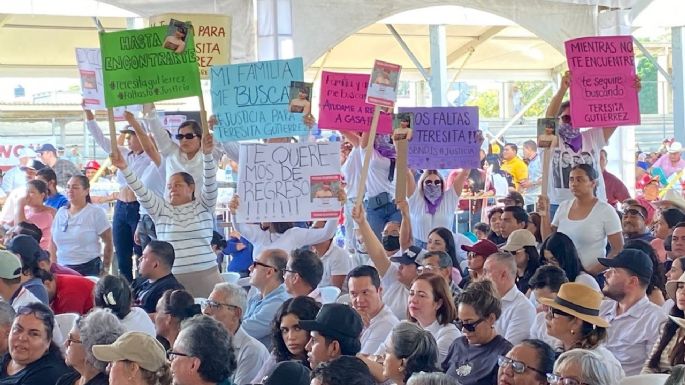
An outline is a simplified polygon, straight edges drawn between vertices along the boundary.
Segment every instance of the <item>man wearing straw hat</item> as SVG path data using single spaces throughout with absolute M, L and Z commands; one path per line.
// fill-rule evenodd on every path
M 612 259 L 599 258 L 599 263 L 609 268 L 605 273 L 606 283 L 602 292 L 612 300 L 604 300 L 600 308 L 600 316 L 604 318 L 609 322 L 608 335 L 606 347 L 612 352 L 621 363 L 627 376 L 639 374 L 643 365 L 659 335 L 662 325 L 666 320 L 666 315 L 661 311 L 660 307 L 650 302 L 646 294 L 646 289 L 651 279 L 653 272 L 653 266 L 649 256 L 640 250 L 630 249 L 624 249 Z

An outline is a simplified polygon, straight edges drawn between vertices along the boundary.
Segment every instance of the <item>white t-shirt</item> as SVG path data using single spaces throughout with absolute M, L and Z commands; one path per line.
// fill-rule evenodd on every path
M 621 223 L 616 213 L 614 208 L 604 201 L 598 200 L 586 218 L 579 220 L 570 220 L 568 217 L 569 211 L 576 198 L 565 201 L 560 204 L 552 222 L 553 226 L 557 227 L 557 231 L 566 234 L 573 242 L 577 249 L 579 258 L 584 268 L 589 269 L 598 263 L 597 258 L 603 258 L 606 254 L 606 250 L 607 236 L 618 233 L 622 231 Z
M 151 336 L 154 337 L 156 336 L 156 332 L 155 327 L 149 316 L 144 309 L 137 307 L 132 307 L 130 312 L 125 317 L 121 322 L 127 332 L 131 331 L 142 332 Z
M 535 318 L 535 308 L 524 294 L 519 291 L 515 285 L 501 298 L 502 308 L 502 313 L 495 325 L 496 332 L 514 345 L 518 344 L 529 337 L 530 331 L 530 327 L 533 323 Z
M 452 187 L 443 192 L 443 198 L 436 210 L 434 215 L 430 215 L 427 210 L 427 204 L 419 185 L 416 189 L 408 201 L 411 219 L 412 230 L 414 237 L 424 242 L 427 242 L 430 231 L 438 227 L 443 227 L 451 230 L 455 217 L 455 212 L 458 201 L 458 197 Z
M 362 169 L 362 158 L 363 154 L 359 146 L 354 146 L 345 162 L 341 167 L 341 173 L 346 184 L 346 192 L 348 199 L 354 200 L 356 197 Z
M 363 330 L 360 337 L 361 345 L 360 354 L 375 354 L 384 343 L 392 331 L 393 327 L 400 322 L 387 305 L 385 304 L 378 314 L 370 320 L 369 326 Z
M 536 315 L 532 325 L 530 329 L 530 339 L 537 339 L 541 340 L 549 345 L 553 348 L 558 348 L 563 346 L 562 342 L 558 339 L 549 335 L 547 332 L 546 321 L 545 317 L 547 312 L 540 312 L 536 314 Z
M 348 253 L 333 242 L 332 241 L 330 246 L 326 253 L 320 258 L 323 265 L 323 275 L 318 287 L 332 286 L 331 276 L 338 275 L 346 275 L 352 268 L 352 261 Z
M 365 197 L 366 199 L 374 197 L 382 193 L 387 192 L 390 196 L 391 200 L 394 196 L 395 190 L 395 176 L 391 182 L 388 179 L 391 161 L 390 159 L 382 156 L 378 151 L 374 149 L 371 158 L 369 166 L 368 175 L 365 188 L 366 188 Z M 373 145 L 372 140 L 370 137 L 368 145 Z M 362 150 L 361 154 L 363 163 L 364 150 Z
M 52 240 L 55 244 L 57 248 L 57 260 L 60 265 L 79 265 L 90 261 L 102 255 L 102 245 L 100 239 L 100 235 L 112 227 L 107 218 L 106 214 L 102 209 L 97 207 L 92 204 L 88 204 L 75 215 L 70 215 L 66 206 L 60 208 L 57 212 L 53 222 L 51 231 L 52 235 Z
M 381 280 L 381 284 L 383 288 L 383 294 L 382 299 L 384 304 L 389 307 L 399 320 L 404 320 L 407 316 L 407 310 L 409 290 L 399 281 L 397 276 L 399 269 L 398 263 L 392 262 Z
M 569 175 L 572 167 L 578 164 L 585 163 L 590 163 L 597 172 L 598 176 L 597 193 L 597 197 L 602 201 L 606 202 L 606 195 L 604 182 L 602 173 L 599 167 L 599 157 L 601 149 L 607 145 L 603 129 L 589 129 L 582 133 L 581 132 L 582 144 L 580 151 L 576 152 L 565 144 L 563 140 L 559 140 L 559 146 L 552 150 L 552 158 L 549 164 L 548 193 L 549 199 L 551 204 L 559 204 L 563 201 L 574 198 L 569 188 Z

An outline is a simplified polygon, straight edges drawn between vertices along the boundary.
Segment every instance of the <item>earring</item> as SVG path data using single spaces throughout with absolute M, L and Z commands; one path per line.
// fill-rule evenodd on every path
M 571 335 L 575 335 L 575 332 L 572 328 L 570 331 Z

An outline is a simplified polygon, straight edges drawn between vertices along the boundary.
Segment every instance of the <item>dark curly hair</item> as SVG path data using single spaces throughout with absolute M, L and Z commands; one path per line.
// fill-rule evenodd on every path
M 298 359 L 288 349 L 283 339 L 280 325 L 282 318 L 289 314 L 296 316 L 300 320 L 314 320 L 321 307 L 321 305 L 312 298 L 305 296 L 299 296 L 285 301 L 278 310 L 272 322 L 272 352 L 277 362 Z M 304 366 L 309 366 L 307 358 L 306 357 L 301 361 Z

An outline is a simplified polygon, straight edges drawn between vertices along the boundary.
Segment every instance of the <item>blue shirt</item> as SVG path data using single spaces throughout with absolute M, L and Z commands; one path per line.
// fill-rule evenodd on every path
M 286 291 L 285 285 L 282 284 L 263 298 L 259 295 L 252 297 L 248 302 L 246 311 L 241 326 L 247 334 L 255 338 L 265 345 L 269 349 L 271 349 L 271 324 L 276 313 L 280 307 L 290 296 Z
M 53 208 L 57 210 L 68 203 L 68 201 L 66 197 L 60 193 L 56 193 L 56 194 L 47 198 L 44 203 L 45 205 Z
M 533 159 L 529 161 L 528 168 L 528 180 L 532 183 L 537 183 L 537 185 L 533 187 L 526 189 L 524 197 L 525 203 L 527 205 L 534 204 L 537 200 L 537 196 L 541 194 L 542 172 L 541 155 L 543 154 L 539 153 Z
M 223 253 L 227 255 L 231 255 L 232 259 L 227 268 L 227 272 L 244 272 L 248 270 L 253 261 L 253 245 L 243 237 L 239 239 L 233 238 L 232 237 L 228 239 L 226 248 L 224 248 Z M 243 250 L 238 251 L 236 246 L 239 242 L 246 246 Z

